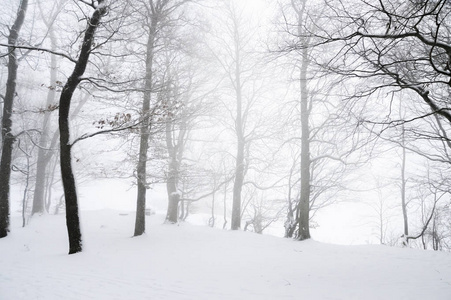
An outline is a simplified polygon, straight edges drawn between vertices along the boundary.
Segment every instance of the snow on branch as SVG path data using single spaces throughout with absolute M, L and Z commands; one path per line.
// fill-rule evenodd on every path
M 98 131 L 90 134 L 84 134 L 76 139 L 71 143 L 71 146 L 75 145 L 78 142 L 95 136 L 99 135 L 112 133 L 119 132 L 132 129 L 136 129 L 138 125 L 142 123 L 142 121 L 135 123 L 128 126 L 122 127 L 113 128 L 111 129 Z

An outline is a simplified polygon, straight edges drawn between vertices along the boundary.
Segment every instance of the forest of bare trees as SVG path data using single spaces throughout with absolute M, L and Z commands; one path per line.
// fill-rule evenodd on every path
M 0 8 L 0 86 L 1 112 L 0 213 L 0 239 L 10 235 L 10 219 L 19 207 L 24 226 L 39 215 L 65 212 L 70 254 L 83 251 L 83 242 L 79 213 L 80 196 L 77 191 L 80 185 L 105 178 L 112 182 L 126 182 L 135 198 L 136 218 L 133 237 L 146 233 L 146 219 L 158 197 L 164 197 L 166 224 L 177 224 L 196 214 L 206 214 L 209 226 L 262 233 L 270 229 L 295 240 L 315 239 L 314 229 L 321 225 L 317 217 L 342 205 L 351 211 L 355 202 L 366 209 L 352 213 L 369 221 L 376 243 L 451 251 L 451 205 L 449 172 L 451 165 L 451 36 L 451 4 L 445 0 L 314 1 L 298 0 L 144 0 L 132 1 L 86 0 L 28 1 L 7 1 Z M 331 223 L 340 216 L 329 213 Z M 166 192 L 156 194 L 157 186 Z

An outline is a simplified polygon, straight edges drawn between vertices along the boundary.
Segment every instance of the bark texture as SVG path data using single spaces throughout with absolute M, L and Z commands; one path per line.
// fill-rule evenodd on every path
M 12 116 L 14 99 L 16 92 L 16 85 L 18 65 L 17 52 L 13 45 L 16 45 L 20 31 L 25 19 L 26 12 L 28 5 L 28 0 L 22 0 L 19 6 L 15 22 L 11 28 L 8 38 L 8 62 L 8 75 L 4 100 L 2 122 L 2 149 L 0 167 L 0 238 L 6 237 L 9 231 L 10 217 L 9 199 L 10 189 L 10 183 L 12 156 L 13 145 L 15 140 L 15 138 L 12 132 Z

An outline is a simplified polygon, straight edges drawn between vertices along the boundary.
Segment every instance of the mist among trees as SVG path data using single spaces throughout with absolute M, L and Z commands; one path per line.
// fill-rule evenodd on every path
M 2 122 L 0 176 L 0 238 L 15 234 L 10 228 L 11 206 L 20 207 L 24 226 L 34 226 L 28 222 L 42 214 L 59 214 L 65 212 L 70 254 L 83 251 L 83 238 L 79 216 L 79 185 L 101 179 L 127 183 L 135 195 L 136 211 L 135 227 L 128 230 L 135 238 L 149 230 L 145 215 L 153 213 L 154 187 L 162 187 L 167 205 L 165 221 L 171 227 L 198 213 L 208 216 L 208 225 L 230 230 L 245 230 L 260 234 L 277 229 L 284 237 L 301 241 L 316 237 L 310 230 L 322 226 L 317 217 L 323 212 L 343 205 L 350 210 L 364 208 L 376 243 L 445 251 L 451 250 L 450 170 L 451 166 L 451 103 L 449 99 L 451 88 L 451 4 L 444 0 L 342 1 L 270 0 L 161 0 L 107 1 L 65 0 L 32 2 L 22 0 L 5 2 L 0 8 L 0 91 Z

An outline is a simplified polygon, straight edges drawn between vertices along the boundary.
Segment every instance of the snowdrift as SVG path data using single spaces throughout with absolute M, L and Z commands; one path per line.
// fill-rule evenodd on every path
M 34 299 L 236 299 L 451 299 L 451 254 L 380 246 L 340 246 L 309 241 L 301 242 L 246 232 L 228 231 L 187 224 L 175 225 L 164 225 L 162 216 L 154 215 L 147 217 L 147 234 L 133 239 L 134 213 L 104 210 L 81 212 L 81 219 L 84 238 L 84 252 L 76 255 L 67 255 L 68 249 L 64 215 L 34 217 L 26 228 L 21 228 L 20 218 L 13 219 L 12 232 L 8 237 L 0 240 L 0 300 Z

